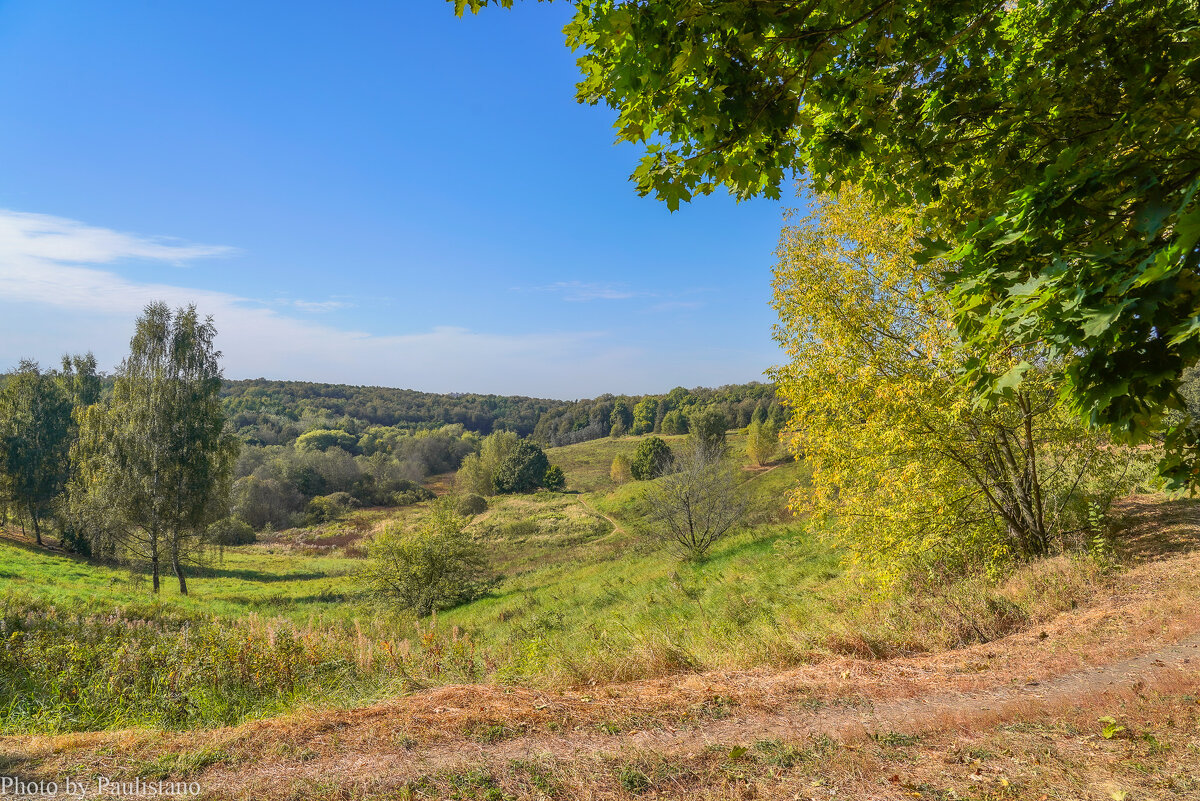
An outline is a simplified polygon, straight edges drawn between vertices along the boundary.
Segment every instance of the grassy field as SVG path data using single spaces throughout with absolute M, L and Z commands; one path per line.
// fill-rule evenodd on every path
M 805 465 L 790 461 L 739 473 L 754 501 L 744 525 L 718 544 L 704 563 L 680 562 L 647 535 L 643 481 L 616 486 L 607 475 L 614 454 L 634 450 L 637 437 L 552 449 L 548 456 L 568 474 L 566 491 L 494 498 L 468 529 L 485 547 L 497 579 L 486 596 L 423 621 L 374 602 L 358 577 L 369 537 L 386 525 L 411 523 L 426 512 L 427 506 L 358 510 L 333 523 L 271 534 L 258 544 L 225 549 L 193 573 L 189 596 L 180 597 L 170 576 L 155 599 L 145 576 L 36 548 L 12 534 L 0 543 L 0 731 L 61 731 L 151 725 L 181 728 L 233 723 L 309 704 L 346 707 L 427 686 L 478 680 L 546 687 L 649 678 L 692 670 L 796 665 L 837 653 L 874 653 L 948 646 L 965 636 L 937 600 L 903 608 L 882 607 L 843 574 L 840 559 L 812 524 L 787 512 L 788 493 L 806 484 Z M 1045 595 L 1021 589 L 967 587 L 951 605 L 1002 629 L 1013 622 L 992 612 L 1022 606 L 1016 623 L 1076 600 L 1087 570 L 1068 566 L 1054 580 L 1065 589 Z M 734 458 L 742 458 L 743 440 L 731 435 Z

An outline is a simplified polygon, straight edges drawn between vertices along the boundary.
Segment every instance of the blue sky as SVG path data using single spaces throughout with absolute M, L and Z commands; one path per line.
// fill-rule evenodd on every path
M 122 359 L 137 311 L 149 299 L 194 303 L 216 320 L 227 375 L 401 386 L 432 391 L 481 391 L 569 398 L 756 380 L 781 355 L 771 339 L 770 270 L 783 207 L 768 200 L 737 204 L 725 196 L 704 198 L 672 214 L 656 201 L 637 197 L 628 179 L 639 151 L 613 144 L 612 111 L 574 103 L 575 59 L 562 43 L 569 5 L 531 3 L 458 20 L 444 0 L 320 3 L 6 0 L 0 11 L 0 155 L 0 370 L 27 356 L 51 365 L 63 351 L 94 350 L 105 369 Z

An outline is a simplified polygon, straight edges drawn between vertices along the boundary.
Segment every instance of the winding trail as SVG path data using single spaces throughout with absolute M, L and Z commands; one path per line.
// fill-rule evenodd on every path
M 1200 680 L 1200 552 L 1194 548 L 1200 534 L 1194 506 L 1141 510 L 1142 528 L 1133 527 L 1130 546 L 1152 553 L 1089 603 L 1001 639 L 948 652 L 878 660 L 837 657 L 793 668 L 687 674 L 553 692 L 491 684 L 442 686 L 356 710 L 315 710 L 218 730 L 185 732 L 100 732 L 74 735 L 0 737 L 0 773 L 52 778 L 68 771 L 127 777 L 164 756 L 212 752 L 227 755 L 193 772 L 211 798 L 285 798 L 297 782 L 320 783 L 334 777 L 341 786 L 386 781 L 391 787 L 437 774 L 482 769 L 501 771 L 516 761 L 587 765 L 649 753 L 684 760 L 711 749 L 722 751 L 766 741 L 799 742 L 821 734 L 848 745 L 874 735 L 915 734 L 984 728 L 1003 723 L 1053 718 L 1076 708 L 1116 705 L 1123 699 L 1155 693 L 1194 694 Z M 584 508 L 615 523 L 579 499 Z
M 609 522 L 613 527 L 612 533 L 625 533 L 625 529 L 613 518 L 603 513 L 591 506 L 583 499 L 581 494 L 577 499 L 578 503 L 590 514 L 601 518 Z

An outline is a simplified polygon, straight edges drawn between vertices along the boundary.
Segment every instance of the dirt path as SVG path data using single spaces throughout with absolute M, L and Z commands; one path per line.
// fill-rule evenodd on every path
M 915 734 L 925 730 L 995 722 L 1047 712 L 1087 699 L 1150 687 L 1167 678 L 1200 676 L 1200 634 L 1136 657 L 1026 685 L 996 687 L 985 691 L 936 693 L 913 698 L 863 702 L 855 705 L 807 709 L 794 705 L 771 714 L 759 712 L 703 722 L 608 734 L 591 727 L 552 735 L 541 732 L 488 744 L 463 738 L 425 744 L 417 748 L 387 746 L 365 750 L 351 749 L 288 767 L 289 779 L 335 775 L 345 780 L 366 780 L 383 772 L 396 781 L 482 764 L 505 764 L 513 760 L 534 761 L 548 757 L 566 761 L 612 757 L 633 751 L 652 751 L 660 755 L 693 754 L 718 745 L 723 750 L 767 740 L 795 741 L 822 734 L 844 742 L 893 733 Z M 205 786 L 238 787 L 248 779 L 247 767 L 211 773 Z M 308 740 L 308 745 L 319 745 L 322 736 Z
M 581 495 L 577 499 L 578 503 L 590 514 L 597 516 L 609 522 L 613 527 L 612 533 L 624 533 L 625 531 L 618 523 L 615 519 L 599 511 L 587 503 Z
M 113 732 L 52 737 L 0 738 L 0 758 L 9 773 L 50 778 L 68 771 L 133 777 L 165 755 L 176 754 L 180 765 L 200 754 L 220 754 L 221 758 L 190 772 L 213 799 L 292 797 L 295 785 L 319 787 L 336 777 L 338 786 L 401 786 L 433 776 L 462 775 L 481 770 L 499 773 L 516 764 L 594 765 L 625 762 L 643 753 L 681 761 L 766 741 L 801 742 L 821 734 L 843 744 L 867 741 L 868 736 L 963 730 L 1054 715 L 1066 709 L 1171 686 L 1200 687 L 1200 615 L 1191 613 L 1200 579 L 1200 558 L 1188 555 L 1141 567 L 1110 602 L 1064 614 L 1040 628 L 953 652 L 881 661 L 844 658 L 784 671 L 767 670 L 684 675 L 558 693 L 492 685 L 441 687 L 360 710 L 305 713 L 221 730 L 177 733 Z M 1163 582 L 1174 582 L 1180 593 L 1164 597 Z
M 312 711 L 220 730 L 172 733 L 140 731 L 0 738 L 0 773 L 49 778 L 70 772 L 125 777 L 139 775 L 147 764 L 195 765 L 178 773 L 197 780 L 210 798 L 381 798 L 407 783 L 480 771 L 502 774 L 514 765 L 553 763 L 595 771 L 596 765 L 624 763 L 643 755 L 684 762 L 768 741 L 803 742 L 824 734 L 849 748 L 870 738 L 977 730 L 1010 722 L 1049 719 L 1083 709 L 1116 709 L 1139 697 L 1196 696 L 1200 679 L 1200 555 L 1191 546 L 1200 530 L 1193 515 L 1146 518 L 1144 530 L 1134 528 L 1131 543 L 1158 555 L 1123 573 L 1106 596 L 1007 638 L 943 653 L 879 660 L 843 657 L 785 670 L 750 670 L 681 675 L 557 692 L 489 684 L 440 687 L 354 711 Z M 334 780 L 338 787 L 385 787 L 381 795 L 296 795 L 296 786 L 322 787 Z M 1165 533 L 1180 539 L 1178 549 L 1142 542 Z M 1091 724 L 1105 711 L 1089 712 Z M 615 797 L 605 791 L 588 797 Z

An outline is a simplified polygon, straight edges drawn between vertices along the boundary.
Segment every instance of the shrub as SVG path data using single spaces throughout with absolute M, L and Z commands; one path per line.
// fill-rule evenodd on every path
M 430 490 L 424 487 L 414 485 L 412 488 L 392 493 L 389 497 L 389 503 L 393 506 L 407 506 L 436 498 L 436 494 Z
M 373 540 L 369 550 L 370 562 L 363 575 L 377 595 L 424 618 L 437 609 L 448 608 L 475 598 L 485 589 L 487 570 L 483 552 L 464 530 L 467 520 L 456 514 L 447 501 L 434 505 L 429 516 L 409 531 L 393 525 Z
M 230 516 L 211 524 L 207 532 L 212 543 L 223 546 L 233 546 L 251 544 L 257 541 L 254 530 L 247 522 L 236 516 Z
M 542 481 L 542 486 L 549 490 L 556 491 L 560 491 L 565 488 L 566 480 L 565 474 L 561 467 L 552 465 L 546 471 Z
M 472 493 L 464 496 L 460 499 L 456 507 L 457 514 L 464 516 L 472 516 L 480 514 L 487 510 L 488 506 L 487 500 L 483 496 Z
M 309 503 L 306 510 L 306 515 L 310 524 L 318 524 L 328 522 L 338 517 L 352 507 L 358 505 L 356 500 L 347 492 L 336 492 L 328 495 L 315 497 Z
M 541 486 L 549 468 L 549 464 L 544 452 L 538 445 L 529 441 L 521 441 L 504 460 L 499 463 L 493 475 L 493 485 L 496 493 L 505 494 L 528 492 Z
M 630 470 L 633 478 L 640 480 L 648 480 L 659 477 L 668 469 L 672 459 L 672 453 L 665 441 L 658 437 L 649 437 L 639 444 L 630 463 Z

